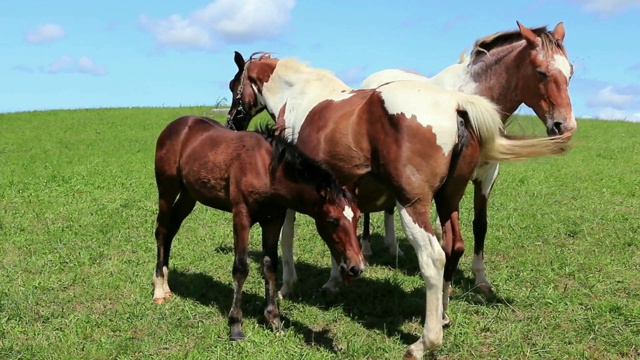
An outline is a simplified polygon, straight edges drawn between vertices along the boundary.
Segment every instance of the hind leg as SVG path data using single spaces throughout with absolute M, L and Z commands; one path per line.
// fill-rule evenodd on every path
M 272 327 L 276 331 L 281 329 L 280 317 L 276 299 L 277 297 L 276 280 L 278 261 L 278 242 L 281 229 L 284 222 L 285 212 L 283 212 L 282 216 L 271 219 L 267 222 L 261 222 L 262 234 L 262 252 L 263 250 L 262 269 L 263 275 L 265 282 L 265 298 L 266 306 L 264 312 L 267 321 Z
M 234 294 L 231 309 L 228 316 L 230 328 L 230 340 L 243 340 L 245 337 L 242 328 L 243 315 L 241 306 L 243 286 L 249 273 L 248 256 L 248 248 L 249 232 L 252 225 L 248 210 L 242 206 L 235 206 L 233 210 L 234 251 L 235 255 L 232 271 L 234 283 Z
M 442 224 L 442 238 L 441 245 L 444 251 L 446 259 L 443 276 L 443 326 L 447 326 L 451 323 L 447 313 L 448 309 L 452 278 L 459 263 L 460 259 L 464 253 L 464 244 L 459 226 L 459 209 L 458 205 L 461 197 L 447 194 L 438 193 L 435 199 L 438 214 L 438 218 Z
M 421 273 L 426 285 L 426 312 L 424 328 L 420 339 L 409 347 L 404 358 L 421 358 L 425 351 L 441 346 L 443 337 L 442 322 L 442 304 L 443 274 L 445 263 L 445 256 L 443 250 L 434 234 L 430 221 L 429 211 L 431 199 L 424 201 L 418 199 L 405 207 L 399 203 L 397 205 L 403 229 L 415 250 L 418 260 Z
M 172 241 L 179 229 L 184 219 L 190 214 L 194 207 L 196 202 L 186 191 L 181 192 L 177 200 L 174 204 L 173 201 L 177 194 L 175 187 L 159 191 L 160 195 L 159 204 L 159 210 L 155 234 L 157 245 L 157 260 L 155 272 L 152 281 L 154 285 L 154 294 L 153 298 L 155 303 L 160 304 L 164 303 L 167 297 L 170 297 L 172 294 L 168 284 L 169 267 L 169 263 Z
M 484 261 L 484 247 L 487 230 L 487 204 L 490 193 L 499 171 L 499 164 L 494 164 L 489 164 L 479 168 L 477 175 L 473 182 L 474 184 L 474 218 L 473 222 L 474 244 L 474 255 L 471 269 L 474 275 L 476 287 L 486 294 L 492 292 L 492 286 L 486 277 Z

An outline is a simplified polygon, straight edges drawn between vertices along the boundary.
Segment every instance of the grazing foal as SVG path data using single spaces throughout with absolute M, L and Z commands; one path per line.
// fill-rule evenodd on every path
M 313 217 L 319 234 L 328 246 L 333 257 L 339 261 L 343 280 L 359 276 L 364 268 L 364 262 L 357 239 L 356 230 L 359 212 L 353 197 L 347 189 L 339 186 L 332 173 L 321 164 L 301 153 L 293 143 L 269 129 L 259 132 L 237 132 L 227 129 L 211 119 L 193 116 L 185 116 L 175 120 L 164 129 L 157 140 L 155 171 L 159 197 L 159 210 L 155 235 L 157 242 L 157 263 L 153 278 L 155 303 L 162 304 L 171 294 L 168 284 L 169 260 L 172 241 L 183 221 L 191 213 L 197 201 L 207 206 L 232 213 L 235 257 L 232 272 L 235 286 L 233 303 L 229 316 L 232 340 L 243 339 L 241 302 L 242 288 L 249 271 L 248 262 L 248 249 L 249 231 L 254 223 L 259 223 L 262 229 L 262 269 L 265 282 L 266 318 L 275 330 L 281 328 L 276 299 L 277 248 L 279 236 L 288 209 L 293 209 Z

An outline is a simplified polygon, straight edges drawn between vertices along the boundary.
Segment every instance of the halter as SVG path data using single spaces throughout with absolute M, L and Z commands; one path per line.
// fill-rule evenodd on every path
M 236 130 L 232 119 L 236 117 L 236 113 L 241 117 L 245 116 L 247 112 L 242 101 L 242 95 L 244 88 L 244 82 L 246 75 L 246 70 L 248 65 L 252 59 L 249 59 L 245 64 L 241 76 L 240 80 L 240 84 L 238 87 L 234 100 L 237 104 L 237 108 L 232 108 L 227 117 L 227 127 L 233 130 Z

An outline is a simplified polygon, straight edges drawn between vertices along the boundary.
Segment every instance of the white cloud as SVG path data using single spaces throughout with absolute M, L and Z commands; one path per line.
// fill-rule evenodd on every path
M 582 4 L 582 9 L 587 12 L 590 12 L 605 16 L 608 16 L 623 12 L 632 8 L 640 6 L 640 0 L 571 0 L 575 2 Z
M 108 70 L 104 67 L 94 63 L 92 59 L 86 56 L 81 56 L 74 60 L 70 55 L 64 55 L 50 64 L 48 72 L 51 74 L 56 74 L 62 72 L 70 72 L 90 74 L 97 76 L 106 75 Z
M 57 40 L 62 38 L 66 36 L 66 32 L 64 30 L 60 25 L 54 24 L 43 24 L 29 31 L 25 35 L 25 40 L 30 43 L 40 43 L 44 42 Z
M 609 107 L 607 107 L 599 110 L 599 111 L 596 117 L 601 119 L 614 120 L 624 120 L 636 122 L 640 122 L 640 112 L 635 112 L 635 113 Z
M 63 55 L 57 60 L 52 63 L 49 68 L 49 73 L 55 74 L 60 72 L 63 71 L 72 69 L 73 65 L 73 60 L 71 57 L 67 55 Z
M 105 75 L 107 72 L 106 68 L 103 67 L 94 63 L 93 60 L 86 56 L 80 56 L 77 60 L 75 66 L 76 71 L 80 72 L 99 76 L 101 75 Z
M 196 10 L 187 17 L 175 14 L 163 19 L 153 19 L 143 14 L 139 19 L 141 27 L 153 34 L 158 45 L 170 48 L 197 49 L 213 49 L 222 42 L 249 42 L 262 39 L 272 38 L 278 35 L 291 18 L 291 11 L 295 4 L 295 0 L 216 0 L 204 7 Z
M 600 90 L 597 94 L 591 96 L 587 102 L 587 106 L 596 108 L 600 107 L 607 108 L 612 108 L 622 110 L 635 103 L 638 101 L 638 95 L 629 92 L 625 93 L 617 89 L 614 89 L 614 86 L 610 85 Z

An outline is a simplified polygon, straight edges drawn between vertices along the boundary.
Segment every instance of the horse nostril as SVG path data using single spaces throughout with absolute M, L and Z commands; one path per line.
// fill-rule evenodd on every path
M 564 132 L 564 124 L 565 123 L 556 121 L 556 122 L 553 123 L 553 127 L 556 131 L 558 135 L 562 135 Z
M 349 274 L 354 277 L 358 277 L 361 273 L 362 271 L 359 267 L 355 266 L 351 266 L 349 269 Z

